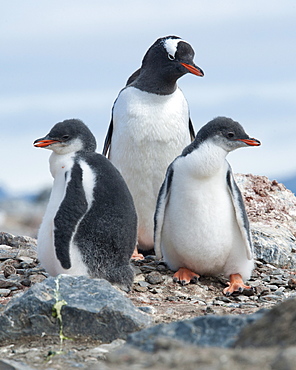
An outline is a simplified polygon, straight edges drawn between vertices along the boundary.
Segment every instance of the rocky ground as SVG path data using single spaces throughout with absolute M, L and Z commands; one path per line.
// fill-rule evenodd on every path
M 288 298 L 296 296 L 295 290 L 296 286 L 295 272 L 290 269 L 280 268 L 256 260 L 256 267 L 248 284 L 253 287 L 252 291 L 245 290 L 243 294 L 229 297 L 225 297 L 221 292 L 228 282 L 222 277 L 201 277 L 197 284 L 183 286 L 173 283 L 172 277 L 173 273 L 161 262 L 156 261 L 154 256 L 147 256 L 144 261 L 133 262 L 136 276 L 132 289 L 129 293 L 124 293 L 134 304 L 152 316 L 155 324 L 187 319 L 210 314 L 217 315 L 236 315 L 253 313 L 263 308 L 269 308 Z M 37 341 L 22 341 L 6 344 L 0 348 L 0 358 L 12 361 L 20 361 L 34 368 L 72 368 L 73 364 L 88 364 L 86 368 L 96 368 L 99 359 L 103 360 L 106 356 L 106 352 L 122 343 L 122 339 L 103 347 L 100 342 L 76 342 L 65 340 L 62 346 L 57 339 L 44 338 Z M 6 233 L 0 233 L 0 311 L 4 309 L 6 305 L 15 295 L 25 291 L 31 286 L 46 279 L 48 275 L 39 265 L 36 256 L 36 240 L 28 237 L 15 237 Z M 100 368 L 116 368 L 117 358 L 111 356 L 108 361 L 103 361 Z M 138 357 L 131 354 L 132 362 L 137 362 Z

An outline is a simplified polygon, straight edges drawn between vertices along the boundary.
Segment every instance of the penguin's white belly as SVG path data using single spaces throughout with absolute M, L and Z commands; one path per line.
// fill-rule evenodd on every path
M 52 190 L 49 202 L 38 233 L 37 246 L 37 250 L 38 258 L 45 269 L 51 276 L 56 276 L 59 274 L 82 275 L 88 275 L 86 266 L 83 262 L 79 250 L 72 241 L 70 245 L 70 259 L 72 267 L 69 269 L 64 269 L 57 257 L 54 242 L 54 219 L 66 192 L 66 186 L 70 179 L 69 175 L 66 180 L 65 176 L 66 172 L 71 168 L 73 162 L 72 161 L 64 165 L 56 165 L 54 176 L 55 176 Z
M 240 273 L 245 275 L 243 266 L 247 260 L 244 242 L 236 218 L 234 207 L 225 180 L 214 178 L 210 181 L 189 182 L 182 186 L 182 190 L 178 191 L 178 186 L 173 187 L 166 210 L 162 232 L 161 246 L 164 259 L 172 270 L 176 270 L 181 267 L 185 267 L 202 275 L 216 275 L 222 273 L 229 275 L 233 273 Z M 222 182 L 217 185 L 217 181 Z
M 139 228 L 138 232 L 140 247 L 149 249 L 153 247 L 153 231 L 154 223 L 153 219 L 158 193 L 165 176 L 167 167 L 182 151 L 190 142 L 188 105 L 181 91 L 177 89 L 175 93 L 169 96 L 157 96 L 131 87 L 122 91 L 113 110 L 113 120 L 114 128 L 110 153 L 110 160 L 119 170 L 127 183 L 133 197 L 138 217 Z

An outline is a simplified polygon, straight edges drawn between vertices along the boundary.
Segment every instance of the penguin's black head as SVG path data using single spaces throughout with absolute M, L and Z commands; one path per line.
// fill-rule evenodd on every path
M 230 118 L 224 117 L 217 117 L 208 123 L 200 129 L 196 136 L 197 140 L 202 142 L 208 139 L 212 139 L 216 144 L 220 146 L 228 152 L 236 149 L 240 147 L 251 146 L 260 146 L 261 144 L 259 140 L 250 137 L 239 123 L 235 121 Z
M 159 38 L 147 51 L 143 59 L 141 68 L 130 77 L 127 84 L 129 84 L 135 81 L 134 86 L 146 91 L 162 94 L 167 94 L 160 89 L 165 89 L 171 86 L 175 87 L 176 80 L 188 72 L 198 76 L 204 76 L 202 69 L 195 65 L 193 60 L 195 54 L 193 49 L 189 43 L 176 36 L 166 36 L 168 37 Z M 161 91 L 153 91 L 158 88 Z
M 222 148 L 227 152 L 229 152 L 241 147 L 252 146 L 260 146 L 261 144 L 259 140 L 249 137 L 240 124 L 230 118 L 224 117 L 217 117 L 205 125 L 200 129 L 196 135 L 195 140 L 188 146 L 182 151 L 182 156 L 189 154 L 200 147 L 200 145 L 206 142 L 216 145 Z
M 36 147 L 41 147 L 53 150 L 55 152 L 58 154 L 64 154 L 81 151 L 92 152 L 96 151 L 96 141 L 94 136 L 89 129 L 81 120 L 75 119 L 71 119 L 61 122 L 57 123 L 50 131 L 45 137 L 35 140 L 33 144 Z

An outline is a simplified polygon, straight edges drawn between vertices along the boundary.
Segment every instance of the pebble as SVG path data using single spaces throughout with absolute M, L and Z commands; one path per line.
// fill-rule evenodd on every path
M 0 289 L 0 296 L 5 297 L 7 297 L 11 292 L 11 290 L 9 289 Z
M 149 285 L 150 284 L 146 281 L 139 281 L 138 284 L 140 287 L 146 287 L 146 289 Z
M 156 310 L 154 307 L 150 306 L 143 306 L 141 307 L 142 306 L 138 307 L 140 310 L 146 313 L 151 315 L 155 314 Z
M 279 288 L 278 287 L 277 285 L 272 285 L 270 284 L 265 286 L 270 289 L 271 291 L 275 291 Z
M 163 279 L 162 275 L 158 272 L 156 271 L 154 271 L 150 273 L 146 276 L 146 280 L 149 284 L 153 284 L 153 285 L 162 283 Z

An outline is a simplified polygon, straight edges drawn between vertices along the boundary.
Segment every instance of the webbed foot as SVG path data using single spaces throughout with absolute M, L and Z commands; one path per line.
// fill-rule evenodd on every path
M 173 279 L 174 283 L 178 282 L 182 285 L 185 285 L 191 283 L 196 283 L 198 280 L 200 276 L 197 274 L 186 268 L 181 268 L 174 274 Z
M 223 290 L 223 293 L 227 296 L 229 296 L 236 292 L 242 293 L 244 290 L 245 289 L 249 290 L 253 288 L 250 286 L 245 285 L 240 274 L 231 274 L 230 277 L 230 282 L 228 282 L 229 286 Z

